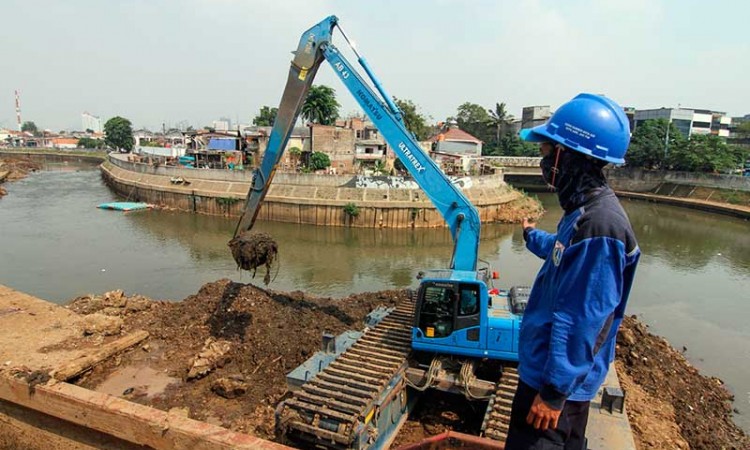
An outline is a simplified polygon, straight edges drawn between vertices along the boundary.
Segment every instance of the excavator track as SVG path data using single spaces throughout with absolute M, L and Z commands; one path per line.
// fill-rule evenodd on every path
M 503 442 L 506 440 L 509 428 L 512 403 L 518 384 L 519 379 L 517 367 L 509 366 L 504 366 L 500 380 L 498 382 L 497 387 L 488 404 L 482 428 L 484 437 Z
M 404 300 L 374 327 L 367 330 L 356 342 L 316 376 L 305 384 L 284 402 L 277 415 L 279 431 L 292 441 L 302 441 L 315 447 L 340 449 L 365 447 L 363 440 L 371 441 L 368 433 L 378 433 L 377 429 L 367 427 L 368 422 L 379 416 L 381 408 L 397 396 L 399 400 L 405 400 L 405 386 L 402 375 L 407 365 L 407 358 L 411 350 L 411 329 L 414 312 L 413 300 Z

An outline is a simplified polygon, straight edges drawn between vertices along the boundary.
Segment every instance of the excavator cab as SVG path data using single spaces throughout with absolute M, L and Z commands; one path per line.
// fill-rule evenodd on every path
M 416 327 L 426 338 L 444 338 L 449 336 L 455 331 L 479 325 L 479 308 L 480 296 L 479 285 L 475 283 L 466 283 L 444 282 L 424 282 L 418 293 L 420 307 Z M 477 338 L 479 333 L 475 333 Z
M 444 270 L 423 272 L 419 288 L 413 297 L 415 304 L 415 314 L 412 332 L 412 348 L 420 352 L 472 357 L 500 359 L 513 361 L 517 360 L 518 330 L 523 313 L 521 301 L 528 297 L 519 294 L 527 292 L 528 288 L 514 288 L 509 291 L 488 288 L 487 283 L 492 283 L 487 270 L 472 271 Z
M 419 350 L 439 351 L 472 356 L 485 344 L 486 338 L 481 331 L 482 323 L 486 321 L 487 307 L 489 300 L 487 296 L 487 288 L 483 281 L 475 276 L 454 276 L 461 271 L 449 271 L 440 270 L 432 272 L 433 277 L 423 279 L 416 294 L 415 319 L 412 340 L 412 347 Z

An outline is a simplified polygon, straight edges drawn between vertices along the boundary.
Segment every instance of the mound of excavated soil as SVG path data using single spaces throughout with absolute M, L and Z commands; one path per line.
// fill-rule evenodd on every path
M 617 367 L 626 385 L 632 380 L 636 387 L 633 396 L 625 397 L 630 419 L 641 448 L 684 448 L 677 438 L 665 440 L 665 436 L 674 435 L 667 426 L 661 426 L 656 422 L 662 417 L 662 423 L 670 421 L 673 416 L 681 438 L 693 449 L 750 449 L 750 440 L 732 420 L 732 397 L 719 378 L 702 376 L 686 359 L 682 354 L 670 346 L 666 340 L 648 332 L 647 327 L 634 317 L 626 317 L 618 334 L 617 345 Z
M 203 286 L 198 293 L 178 303 L 156 302 L 149 309 L 140 309 L 139 296 L 130 306 L 130 299 L 109 293 L 101 297 L 82 297 L 73 301 L 69 308 L 87 314 L 98 313 L 118 315 L 124 319 L 124 332 L 141 329 L 151 333 L 148 341 L 113 360 L 98 366 L 79 383 L 93 389 L 116 370 L 130 366 L 149 368 L 184 381 L 169 386 L 164 392 L 149 397 L 135 385 L 123 397 L 161 409 L 188 408 L 189 416 L 269 439 L 274 437 L 274 409 L 286 392 L 285 375 L 320 349 L 323 332 L 338 334 L 346 330 L 363 328 L 365 316 L 378 306 L 393 306 L 407 295 L 402 291 L 388 291 L 353 295 L 345 299 L 313 298 L 299 292 L 286 293 L 269 291 L 253 286 L 221 280 Z M 222 397 L 228 392 L 238 397 L 230 399 Z M 186 382 L 189 373 L 198 376 Z
M 113 374 L 128 374 L 119 378 L 122 397 L 165 410 L 180 408 L 191 417 L 268 439 L 274 439 L 274 409 L 286 392 L 285 375 L 319 349 L 322 332 L 337 334 L 348 329 L 363 329 L 363 318 L 377 306 L 393 306 L 408 295 L 404 290 L 358 294 L 342 299 L 309 297 L 301 292 L 283 293 L 223 280 L 203 285 L 198 293 L 178 303 L 151 301 L 140 296 L 126 297 L 121 291 L 77 298 L 69 307 L 78 313 L 121 317 L 123 333 L 143 329 L 150 333 L 149 339 L 133 349 L 96 367 L 79 380 L 79 384 L 94 389 L 105 381 L 111 391 Z M 639 449 L 750 449 L 750 441 L 731 419 L 731 397 L 718 379 L 704 377 L 662 339 L 651 334 L 635 318 L 626 318 L 618 337 L 617 368 L 627 395 L 627 407 Z M 396 439 L 397 444 L 414 442 L 450 430 L 477 434 L 485 403 L 467 403 L 461 396 L 433 393 L 426 402 L 421 402 Z M 138 370 L 160 380 L 146 387 L 134 375 Z M 92 344 L 101 341 L 102 337 L 91 335 Z

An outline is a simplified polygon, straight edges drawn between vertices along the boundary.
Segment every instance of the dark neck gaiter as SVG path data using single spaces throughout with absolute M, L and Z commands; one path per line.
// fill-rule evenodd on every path
M 581 153 L 566 148 L 557 156 L 555 151 L 543 158 L 540 164 L 545 181 L 556 189 L 561 207 L 568 213 L 583 205 L 589 197 L 600 189 L 607 186 L 607 182 L 602 170 L 606 162 L 590 158 Z M 556 157 L 557 159 L 557 170 L 555 171 Z

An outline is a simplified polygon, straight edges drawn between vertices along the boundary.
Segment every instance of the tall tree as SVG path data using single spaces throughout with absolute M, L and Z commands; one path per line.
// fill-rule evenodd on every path
M 746 120 L 742 122 L 736 127 L 736 133 L 744 137 L 746 137 L 750 136 L 750 120 Z
M 487 109 L 481 105 L 468 102 L 466 102 L 458 107 L 457 114 L 455 118 L 459 128 L 479 139 L 486 142 L 490 140 L 492 134 L 491 129 L 491 119 Z
M 517 156 L 532 157 L 539 156 L 539 148 L 537 144 L 521 140 L 517 134 L 509 132 L 507 132 L 501 136 L 494 153 L 503 156 Z
M 127 151 L 133 150 L 134 142 L 133 132 L 131 123 L 129 120 L 119 116 L 117 116 L 108 120 L 104 125 L 105 143 L 112 148 L 119 150 L 123 149 Z
M 26 121 L 22 123 L 21 131 L 25 132 L 29 132 L 36 136 L 40 133 L 39 132 L 37 125 L 32 121 Z
M 313 85 L 310 89 L 302 107 L 302 118 L 310 122 L 325 125 L 334 125 L 336 120 L 339 116 L 339 110 L 340 104 L 336 101 L 334 88 L 323 85 Z
M 404 99 L 399 99 L 394 96 L 394 101 L 402 113 L 404 122 L 406 128 L 415 135 L 418 141 L 425 141 L 429 136 L 431 129 L 427 124 L 427 118 L 419 112 L 419 108 L 410 100 Z
M 626 161 L 628 165 L 650 169 L 667 168 L 668 162 L 668 155 L 682 150 L 687 144 L 686 138 L 674 124 L 663 119 L 647 120 L 638 124 L 631 138 L 630 146 L 626 155 Z
M 259 113 L 253 120 L 253 124 L 257 126 L 272 126 L 276 118 L 278 112 L 278 108 L 266 106 L 262 106 Z
M 494 109 L 488 110 L 490 116 L 491 122 L 495 129 L 495 142 L 500 142 L 500 137 L 508 131 L 508 126 L 513 119 L 512 115 L 507 113 L 505 102 L 501 103 L 497 103 Z
M 670 153 L 669 161 L 674 169 L 678 170 L 702 172 L 723 172 L 733 170 L 739 168 L 743 162 L 744 155 L 742 151 L 738 151 L 735 147 L 727 145 L 723 138 L 715 135 L 692 135 L 687 144 Z

